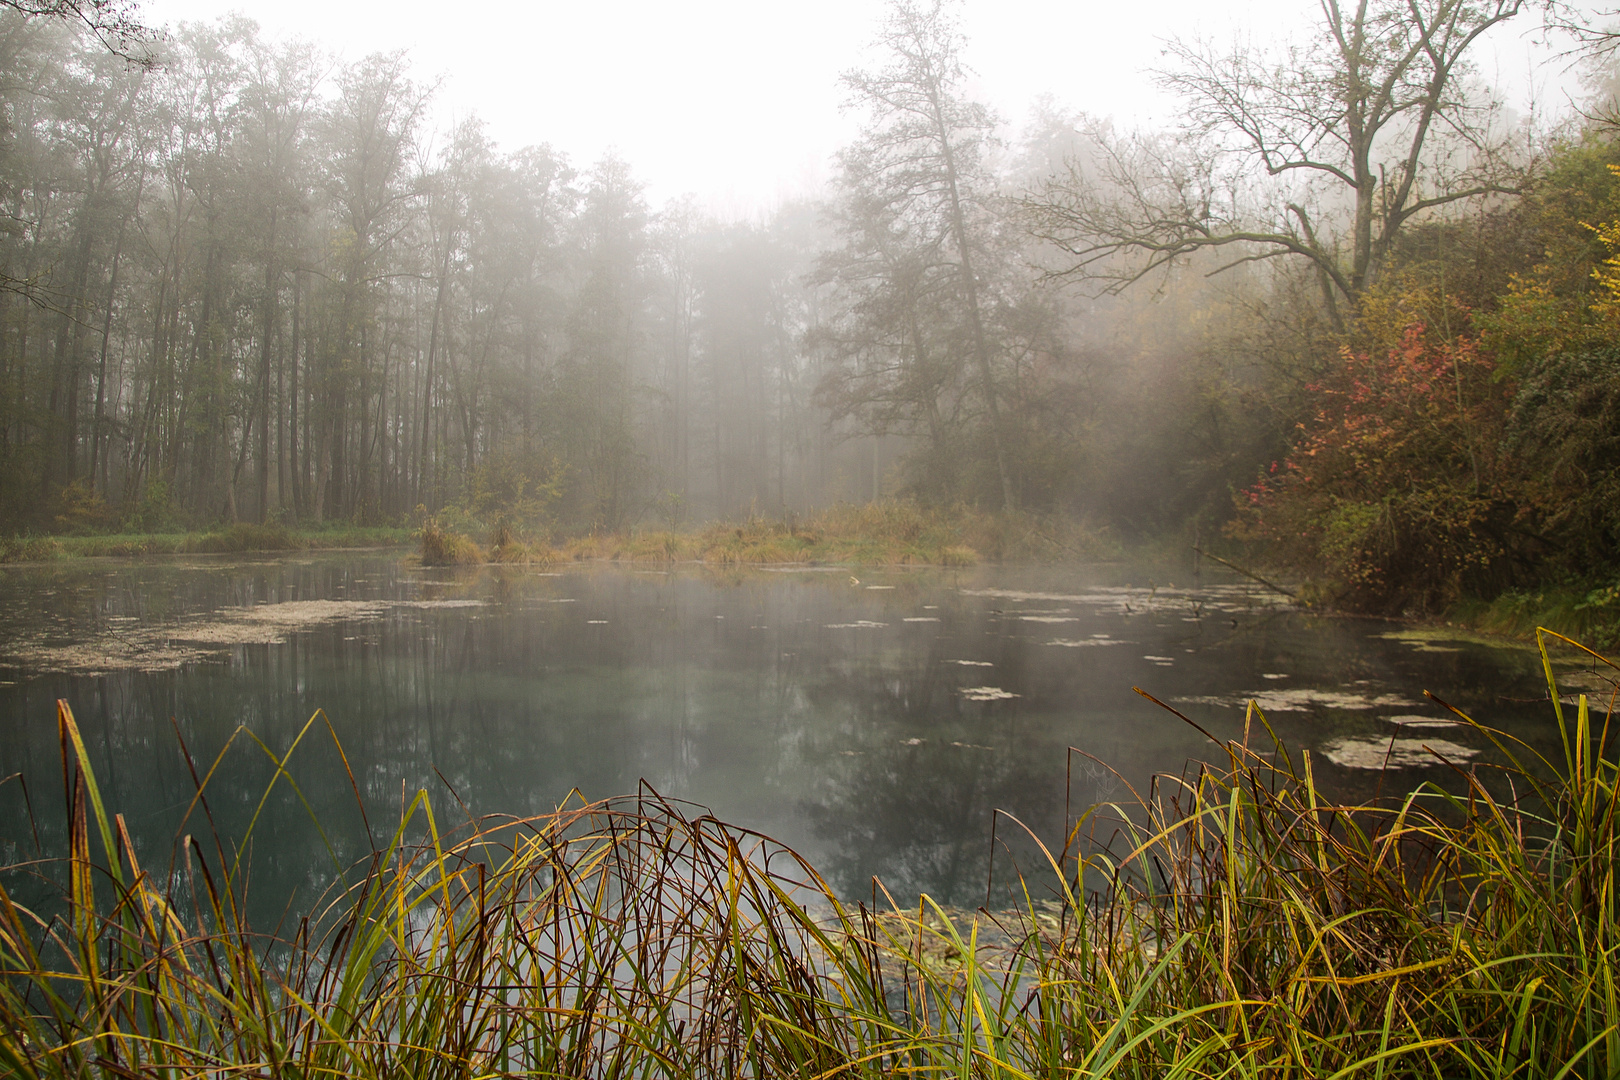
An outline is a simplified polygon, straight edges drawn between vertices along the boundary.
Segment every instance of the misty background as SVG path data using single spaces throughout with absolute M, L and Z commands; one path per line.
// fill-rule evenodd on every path
M 1156 6 L 1151 24 L 1125 9 L 849 0 L 816 11 L 717 4 L 687 11 L 535 5 L 459 21 L 428 7 L 286 4 L 226 14 L 181 0 L 131 7 L 23 0 L 0 4 L 5 230 L 0 246 L 0 516 L 13 530 L 178 529 L 219 522 L 417 524 L 426 516 L 547 533 L 679 525 L 887 498 L 1063 517 L 1117 538 L 1280 534 L 1244 510 L 1277 499 L 1267 481 L 1300 450 L 1348 356 L 1381 354 L 1436 311 L 1498 308 L 1549 246 L 1531 194 L 1576 147 L 1607 146 L 1608 38 L 1577 10 L 1433 0 L 1418 19 L 1405 5 Z M 1352 546 L 1372 544 L 1383 494 L 1329 497 Z M 1500 500 L 1470 448 L 1473 499 Z M 1470 529 L 1485 514 L 1454 502 L 1449 528 Z M 1387 78 L 1381 99 L 1343 89 Z

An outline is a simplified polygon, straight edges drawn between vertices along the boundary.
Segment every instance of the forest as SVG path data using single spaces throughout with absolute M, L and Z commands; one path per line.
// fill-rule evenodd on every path
M 843 78 L 861 133 L 839 152 L 828 191 L 744 220 L 716 220 L 689 198 L 649 207 L 631 161 L 574 162 L 548 146 L 498 147 L 476 117 L 432 125 L 433 88 L 400 52 L 338 62 L 310 40 L 271 40 L 243 16 L 155 30 L 119 5 L 7 0 L 0 12 L 0 533 L 168 532 L 229 522 L 496 525 L 545 536 L 791 514 L 878 499 L 1068 521 L 1118 545 L 1188 540 L 1301 573 L 1344 606 L 1406 612 L 1562 588 L 1583 611 L 1620 602 L 1620 122 L 1605 33 L 1565 26 L 1588 96 L 1563 116 L 1510 111 L 1478 74 L 1479 40 L 1505 23 L 1557 22 L 1559 12 L 1514 0 L 1324 3 L 1313 37 L 1275 48 L 1171 38 L 1158 79 L 1185 102 L 1179 127 L 1134 131 L 1051 100 L 1014 122 L 973 98 L 955 7 L 937 0 L 893 0 L 876 30 L 872 64 Z
M 1620 772 L 1611 735 L 1620 631 L 1620 34 L 1553 0 L 1307 0 L 1308 33 L 1165 37 L 1156 84 L 1180 105 L 1165 124 L 1135 126 L 1050 97 L 1012 118 L 985 103 L 963 29 L 970 0 L 882 0 L 865 60 L 841 78 L 852 127 L 822 190 L 744 216 L 711 213 L 697 195 L 655 203 L 636 161 L 501 144 L 474 114 L 450 121 L 407 52 L 342 57 L 238 16 L 158 27 L 130 0 L 0 0 L 0 565 L 0 667 L 0 1076 L 37 1078 L 952 1077 L 1595 1080 L 1620 1078 Z M 1493 41 L 1544 35 L 1581 89 L 1561 108 L 1513 107 L 1486 76 Z M 422 546 L 292 557 L 91 561 L 80 554 L 344 547 L 365 531 Z M 499 6 L 438 16 L 497 24 Z

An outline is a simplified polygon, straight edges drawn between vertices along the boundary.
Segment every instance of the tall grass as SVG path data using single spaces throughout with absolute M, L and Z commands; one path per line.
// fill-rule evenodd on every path
M 58 705 L 70 824 L 66 854 L 9 867 L 60 884 L 58 907 L 27 909 L 13 888 L 0 889 L 0 1063 L 13 1076 L 200 1077 L 760 1076 L 1394 1078 L 1620 1076 L 1620 1012 L 1616 982 L 1616 771 L 1608 730 L 1585 701 L 1562 705 L 1546 661 L 1563 757 L 1544 762 L 1504 734 L 1481 726 L 1508 764 L 1496 775 L 1457 769 L 1454 792 L 1432 785 L 1374 805 L 1336 806 L 1317 786 L 1309 754 L 1290 755 L 1251 705 L 1243 739 L 1214 744 L 1209 760 L 1120 804 L 1089 808 L 1038 865 L 1002 881 L 1015 901 L 965 917 L 931 902 L 846 903 L 792 850 L 651 792 L 527 819 L 485 818 L 447 829 L 419 792 L 386 842 L 290 931 L 273 937 L 245 923 L 245 871 L 224 841 L 187 837 L 175 866 L 155 873 L 137 863 L 125 821 L 103 804 L 69 708 Z

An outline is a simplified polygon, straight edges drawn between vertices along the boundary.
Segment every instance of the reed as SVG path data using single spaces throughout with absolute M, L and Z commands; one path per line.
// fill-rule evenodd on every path
M 525 819 L 487 818 L 445 828 L 424 791 L 408 804 L 390 837 L 288 933 L 273 937 L 246 923 L 238 844 L 187 837 L 174 865 L 155 873 L 137 863 L 124 819 L 103 804 L 70 709 L 57 709 L 70 814 L 68 852 L 8 867 L 0 894 L 0 1068 L 17 1077 L 720 1077 L 1505 1077 L 1554 1079 L 1620 1076 L 1615 877 L 1617 780 L 1608 727 L 1586 702 L 1561 703 L 1544 632 L 1539 636 L 1564 754 L 1551 762 L 1486 726 L 1505 763 L 1498 774 L 1456 769 L 1454 791 L 1433 785 L 1369 805 L 1337 806 L 1317 787 L 1309 754 L 1291 755 L 1251 704 L 1243 738 L 1211 745 L 1210 761 L 1158 781 L 1126 803 L 1090 807 L 1038 864 L 1002 879 L 1012 903 L 966 915 L 929 900 L 846 903 L 791 849 L 650 791 Z M 23 873 L 60 888 L 56 908 L 28 908 L 11 886 Z M 201 770 L 196 802 L 206 811 L 209 771 Z

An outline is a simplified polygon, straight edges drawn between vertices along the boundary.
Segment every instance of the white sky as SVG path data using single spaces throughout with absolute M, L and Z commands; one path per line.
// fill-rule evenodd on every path
M 882 0 L 488 0 L 461 4 L 422 0 L 143 0 L 141 14 L 151 24 L 209 20 L 234 10 L 255 19 L 270 37 L 304 36 L 351 60 L 377 50 L 406 48 L 418 79 L 443 78 L 434 113 L 436 126 L 475 112 L 506 150 L 547 141 L 584 167 L 613 147 L 645 183 L 653 207 L 684 193 L 696 194 L 703 207 L 726 216 L 758 213 L 786 197 L 811 191 L 829 174 L 831 154 L 854 132 L 858 118 L 841 112 L 840 72 L 859 65 L 883 6 Z M 1161 39 L 1173 33 L 1229 39 L 1240 33 L 1261 41 L 1302 28 L 1319 9 L 1315 0 L 1150 0 L 967 0 L 962 14 L 978 96 L 1017 124 L 1038 95 L 1128 124 L 1165 120 L 1173 108 L 1152 86 L 1147 70 L 1160 60 Z M 1478 58 L 1483 73 L 1506 87 L 1510 102 L 1522 105 L 1533 82 L 1545 105 L 1562 105 L 1569 81 L 1554 64 L 1530 75 L 1552 52 L 1533 43 L 1534 15 L 1501 28 Z

